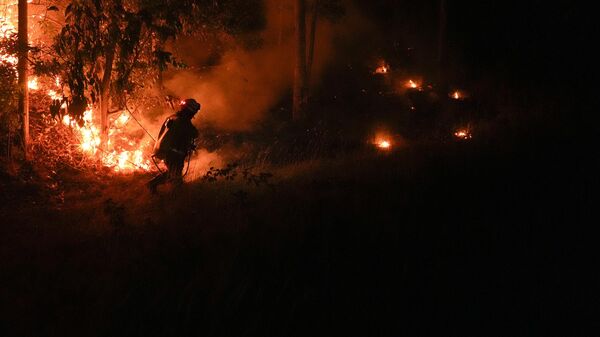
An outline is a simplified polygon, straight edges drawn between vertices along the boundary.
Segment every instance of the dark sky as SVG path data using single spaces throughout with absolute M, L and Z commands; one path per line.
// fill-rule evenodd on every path
M 463 67 L 467 67 L 472 76 L 486 76 L 492 73 L 502 73 L 508 77 L 526 77 L 530 79 L 541 80 L 548 84 L 577 77 L 578 83 L 583 83 L 581 79 L 589 76 L 588 68 L 593 60 L 592 51 L 598 35 L 598 25 L 594 22 L 592 6 L 575 1 L 459 1 L 447 0 L 448 16 L 448 41 L 452 57 Z M 404 34 L 418 43 L 424 48 L 430 47 L 429 54 L 434 53 L 437 36 L 439 0 L 410 1 L 406 0 L 356 0 L 357 4 L 366 15 L 374 19 L 384 30 Z

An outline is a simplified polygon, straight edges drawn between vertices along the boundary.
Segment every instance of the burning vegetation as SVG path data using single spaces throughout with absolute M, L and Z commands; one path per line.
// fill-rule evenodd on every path
M 48 133 L 49 128 L 64 129 L 57 134 L 69 143 L 49 152 L 56 153 L 65 148 L 79 151 L 85 162 L 103 166 L 118 173 L 147 172 L 158 169 L 151 157 L 159 120 L 174 112 L 177 100 L 195 96 L 206 107 L 202 122 L 224 134 L 253 131 L 260 134 L 255 125 L 273 118 L 272 110 L 286 111 L 279 103 L 299 78 L 284 71 L 273 72 L 273 66 L 286 67 L 281 56 L 293 49 L 293 32 L 286 31 L 281 20 L 292 13 L 272 1 L 267 1 L 267 24 L 251 23 L 246 32 L 255 30 L 263 41 L 260 47 L 243 48 L 233 34 L 227 42 L 213 41 L 222 44 L 223 51 L 217 55 L 218 62 L 213 62 L 205 51 L 201 56 L 192 51 L 180 59 L 171 51 L 190 42 L 179 40 L 183 28 L 189 28 L 196 23 L 192 15 L 176 5 L 178 22 L 167 22 L 160 16 L 170 9 L 161 5 L 152 9 L 152 16 L 143 22 L 131 15 L 145 10 L 142 4 L 120 7 L 108 1 L 93 10 L 87 3 L 46 6 L 31 18 L 32 40 L 37 47 L 30 50 L 34 74 L 29 78 L 27 86 L 39 109 L 33 121 L 44 125 L 34 128 L 44 134 L 35 134 L 36 148 L 53 146 Z M 434 108 L 438 113 L 451 104 L 440 99 L 439 89 L 409 66 L 396 59 L 378 58 L 376 65 L 369 71 L 384 81 L 383 88 L 369 90 L 392 96 L 402 104 L 394 106 L 400 116 L 375 121 L 404 136 L 415 139 L 435 133 Z M 317 76 L 332 57 L 331 51 L 322 48 L 334 37 L 333 26 L 323 25 L 324 33 L 312 37 L 307 65 L 314 65 Z M 14 36 L 16 1 L 3 4 L 1 33 L 4 39 Z M 397 148 L 399 143 L 394 136 L 379 135 L 370 143 L 383 152 Z M 326 6 L 313 8 L 315 20 L 334 20 L 340 15 L 339 8 Z M 444 129 L 446 136 L 465 140 L 473 138 L 470 129 L 452 130 Z M 13 50 L 3 49 L 0 57 L 3 62 L 16 69 L 17 59 Z M 254 143 L 252 151 L 256 154 L 245 157 L 272 157 L 273 143 L 265 149 Z M 325 133 L 316 129 L 309 144 L 323 143 L 333 147 L 337 140 L 321 138 Z M 452 90 L 446 96 L 460 105 L 468 101 L 464 90 Z M 207 31 L 223 33 L 223 22 L 210 22 Z M 48 29 L 38 23 L 52 21 L 55 40 L 47 38 Z M 278 135 L 270 141 L 280 146 L 285 144 Z M 337 32 L 338 36 L 353 36 L 355 32 Z M 196 64 L 215 63 L 209 68 L 199 68 Z M 316 146 L 323 153 L 332 152 L 322 145 Z M 170 35 L 158 37 L 158 33 L 170 29 Z M 467 106 L 457 105 L 457 114 Z M 189 68 L 184 61 L 195 66 Z M 222 10 L 208 6 L 213 11 Z

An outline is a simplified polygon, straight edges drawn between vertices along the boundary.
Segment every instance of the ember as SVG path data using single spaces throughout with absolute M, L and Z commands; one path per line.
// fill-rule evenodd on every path
M 384 149 L 386 150 L 391 148 L 391 144 L 390 142 L 386 140 L 381 140 L 377 145 L 379 148 Z
M 388 73 L 390 69 L 388 65 L 384 62 L 381 62 L 379 66 L 379 67 L 376 68 L 375 73 L 376 74 L 386 74 Z
M 406 85 L 405 86 L 410 89 L 421 89 L 421 84 L 417 82 L 412 80 L 413 79 L 409 79 L 406 83 Z
M 454 132 L 454 136 L 460 139 L 467 140 L 467 139 L 471 139 L 472 137 L 471 131 L 467 128 L 461 128 L 463 129 L 459 129 Z
M 467 96 L 464 93 L 459 90 L 455 90 L 449 94 L 449 97 L 455 100 L 462 100 Z
M 394 141 L 394 137 L 388 132 L 380 131 L 375 134 L 375 135 L 371 142 L 377 149 L 384 150 L 389 150 L 392 148 Z

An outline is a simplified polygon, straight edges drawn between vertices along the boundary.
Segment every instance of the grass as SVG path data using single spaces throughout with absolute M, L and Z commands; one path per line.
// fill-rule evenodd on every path
M 584 220 L 592 207 L 590 195 L 597 183 L 574 140 L 565 142 L 550 132 L 533 137 L 440 144 L 414 144 L 393 153 L 354 153 L 332 160 L 322 160 L 270 168 L 272 186 L 247 184 L 243 179 L 189 182 L 175 193 L 166 188 L 155 198 L 144 190 L 148 175 L 112 176 L 96 172 L 66 171 L 57 173 L 61 192 L 49 192 L 34 183 L 15 184 L 15 178 L 3 178 L 5 194 L 13 198 L 0 209 L 2 217 L 0 255 L 3 335 L 141 335 L 145 336 L 188 335 L 219 336 L 266 335 L 545 335 L 549 334 L 582 335 L 595 325 L 590 295 L 599 280 L 595 274 L 589 224 Z

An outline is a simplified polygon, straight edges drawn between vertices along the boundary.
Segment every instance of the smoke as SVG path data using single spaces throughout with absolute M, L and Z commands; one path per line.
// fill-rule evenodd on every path
M 226 163 L 220 155 L 216 153 L 212 153 L 205 150 L 201 149 L 194 154 L 189 163 L 189 169 L 186 162 L 186 168 L 187 174 L 184 179 L 187 181 L 193 181 L 202 178 L 206 172 L 210 170 L 211 167 L 218 168 L 225 167 Z
M 193 71 L 180 72 L 165 83 L 167 88 L 179 97 L 193 97 L 203 105 L 198 119 L 222 129 L 235 130 L 245 130 L 250 128 L 263 117 L 266 111 L 276 103 L 285 93 L 291 82 L 288 60 L 290 59 L 272 51 L 277 48 L 268 47 L 253 51 L 248 51 L 236 46 L 236 49 L 227 52 L 222 58 L 220 64 L 216 66 L 208 73 L 204 74 Z
M 195 40 L 180 42 L 176 48 L 185 63 L 198 66 L 190 69 L 180 70 L 168 74 L 164 83 L 167 90 L 175 96 L 184 98 L 193 97 L 202 104 L 202 109 L 196 121 L 200 124 L 208 124 L 220 129 L 235 131 L 249 130 L 265 117 L 284 97 L 289 97 L 293 81 L 294 53 L 294 10 L 293 1 L 267 0 L 265 4 L 266 27 L 259 35 L 260 44 L 254 48 L 248 49 L 243 42 L 246 37 L 221 39 L 217 41 Z M 318 26 L 312 75 L 313 83 L 318 81 L 319 75 L 332 58 L 333 51 L 331 42 L 334 35 L 333 25 L 321 19 Z M 307 29 L 310 29 L 310 17 L 307 17 Z

